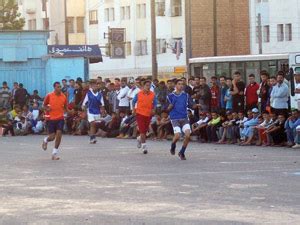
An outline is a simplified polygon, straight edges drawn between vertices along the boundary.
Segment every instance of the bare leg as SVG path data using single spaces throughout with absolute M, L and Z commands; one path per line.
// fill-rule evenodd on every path
M 55 148 L 58 149 L 60 145 L 62 137 L 62 131 L 58 130 L 57 130 L 55 138 Z

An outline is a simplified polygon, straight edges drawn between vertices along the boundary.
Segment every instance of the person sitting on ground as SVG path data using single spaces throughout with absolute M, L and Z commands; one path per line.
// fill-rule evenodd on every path
M 207 135 L 208 141 L 209 143 L 213 142 L 217 142 L 218 140 L 217 131 L 219 127 L 220 127 L 222 123 L 221 120 L 221 116 L 216 112 L 212 112 L 211 115 L 212 119 L 211 120 L 208 124 L 206 128 Z
M 171 124 L 171 122 L 168 113 L 165 111 L 163 111 L 161 115 L 161 118 L 158 122 L 157 120 L 158 139 L 160 140 L 167 139 L 167 136 L 171 133 L 170 130 L 172 129 Z
M 256 145 L 259 146 L 263 145 L 264 146 L 268 146 L 269 144 L 269 142 L 267 136 L 265 132 L 270 126 L 273 122 L 271 117 L 270 116 L 269 112 L 265 111 L 262 113 L 263 119 L 263 123 L 261 123 L 254 128 L 257 130 L 258 136 L 258 140 Z
M 206 140 L 207 142 L 206 129 L 207 125 L 210 120 L 209 114 L 204 112 L 199 112 L 199 120 L 195 123 L 192 126 L 192 136 L 196 136 L 200 139 L 198 140 Z
M 242 134 L 243 137 L 245 137 L 244 141 L 241 144 L 242 146 L 251 145 L 253 140 L 254 140 L 254 128 L 258 125 L 259 121 L 258 119 L 259 113 L 258 109 L 257 108 L 253 108 L 252 111 L 253 118 L 252 118 L 244 123 L 244 128 Z
M 300 121 L 299 114 L 298 110 L 293 110 L 291 113 L 290 117 L 286 120 L 285 124 L 285 128 L 287 136 L 287 146 L 290 147 L 294 145 L 295 145 L 296 130 L 297 126 L 299 126 L 300 125 Z
M 236 125 L 236 119 L 231 111 L 228 111 L 226 112 L 227 120 L 221 124 L 223 125 L 221 126 L 219 132 L 220 130 L 220 136 L 221 138 L 218 143 L 220 144 L 224 144 L 228 143 L 229 144 L 236 143 L 236 138 L 234 132 L 234 128 Z
M 267 129 L 266 133 L 270 135 L 272 138 L 273 142 L 275 146 L 283 146 L 287 140 L 285 131 L 284 127 L 285 123 L 285 117 L 284 113 L 278 115 L 278 119 L 277 121 L 271 128 Z

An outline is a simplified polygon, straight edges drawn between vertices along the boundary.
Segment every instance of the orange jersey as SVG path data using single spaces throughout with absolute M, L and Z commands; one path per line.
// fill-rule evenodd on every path
M 143 92 L 145 91 L 140 91 L 137 95 L 135 100 L 134 103 L 136 100 L 136 113 L 141 115 L 143 116 L 150 117 L 153 109 L 156 107 L 156 99 L 155 94 L 151 91 L 148 93 Z
M 64 111 L 67 105 L 67 101 L 66 96 L 62 93 L 59 95 L 58 95 L 54 92 L 53 92 L 49 94 L 45 97 L 44 104 L 45 106 L 49 106 L 50 109 L 49 114 L 49 120 L 60 120 L 64 119 Z

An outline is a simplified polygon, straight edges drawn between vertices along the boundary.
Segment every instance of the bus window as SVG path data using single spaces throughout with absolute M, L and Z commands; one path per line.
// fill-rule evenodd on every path
M 260 63 L 258 62 L 246 62 L 246 75 L 248 79 L 248 77 L 248 75 L 253 74 L 255 75 L 255 78 L 256 82 L 260 83 Z M 247 84 L 248 82 L 248 81 L 247 79 Z
M 207 80 L 211 80 L 209 79 L 213 76 L 215 76 L 215 63 L 210 63 L 206 64 L 203 64 L 203 76 L 207 78 Z
M 245 70 L 245 66 L 244 68 L 245 63 L 243 62 L 232 62 L 230 66 L 231 76 L 237 71 L 239 71 L 241 74 L 243 80 L 246 81 L 247 79 L 246 80 Z
M 269 72 L 267 73 L 271 74 L 269 75 L 272 76 L 276 75 L 277 70 L 276 61 L 262 61 L 261 64 L 261 70 L 265 70 Z
M 231 77 L 230 74 L 229 63 L 217 63 L 216 66 L 216 76 L 221 77 L 219 76 Z

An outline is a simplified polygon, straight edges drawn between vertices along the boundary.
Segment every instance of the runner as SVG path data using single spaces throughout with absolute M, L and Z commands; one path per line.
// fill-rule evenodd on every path
M 175 83 L 175 90 L 173 93 L 169 94 L 167 98 L 169 103 L 170 104 L 168 108 L 169 114 L 174 131 L 174 135 L 170 151 L 172 155 L 175 155 L 176 145 L 177 142 L 180 138 L 182 131 L 185 135 L 183 145 L 178 155 L 181 160 L 186 160 L 185 152 L 190 140 L 191 130 L 187 112 L 188 108 L 193 108 L 193 104 L 192 100 L 188 94 L 183 91 L 184 84 L 182 80 L 178 79 Z
M 58 149 L 60 145 L 62 137 L 62 135 L 64 124 L 64 112 L 68 112 L 67 105 L 67 101 L 66 96 L 62 93 L 61 86 L 59 82 L 55 82 L 53 86 L 54 87 L 54 91 L 46 96 L 45 100 L 44 101 L 43 106 L 45 110 L 48 114 L 48 124 L 49 136 L 44 139 L 43 141 L 42 148 L 47 151 L 47 143 L 55 140 L 55 146 L 52 152 L 52 160 L 59 160 L 58 153 Z
M 136 119 L 140 136 L 137 137 L 137 141 L 138 143 L 137 147 L 142 149 L 144 154 L 147 154 L 148 152 L 146 144 L 146 134 L 148 131 L 152 116 L 155 112 L 155 108 L 157 104 L 157 100 L 155 96 L 154 92 L 150 91 L 151 87 L 151 82 L 150 80 L 146 80 L 143 84 L 143 89 L 134 97 L 133 102 L 133 114 L 136 114 Z
M 101 93 L 99 92 L 98 91 L 98 87 L 96 82 L 91 80 L 90 85 L 90 89 L 86 95 L 82 105 L 83 108 L 88 108 L 88 114 L 87 112 L 88 118 L 88 120 L 90 124 L 90 144 L 96 144 L 97 142 L 95 134 L 96 134 L 96 121 L 99 121 L 101 116 L 101 110 L 105 110 L 104 107 L 104 101 Z

